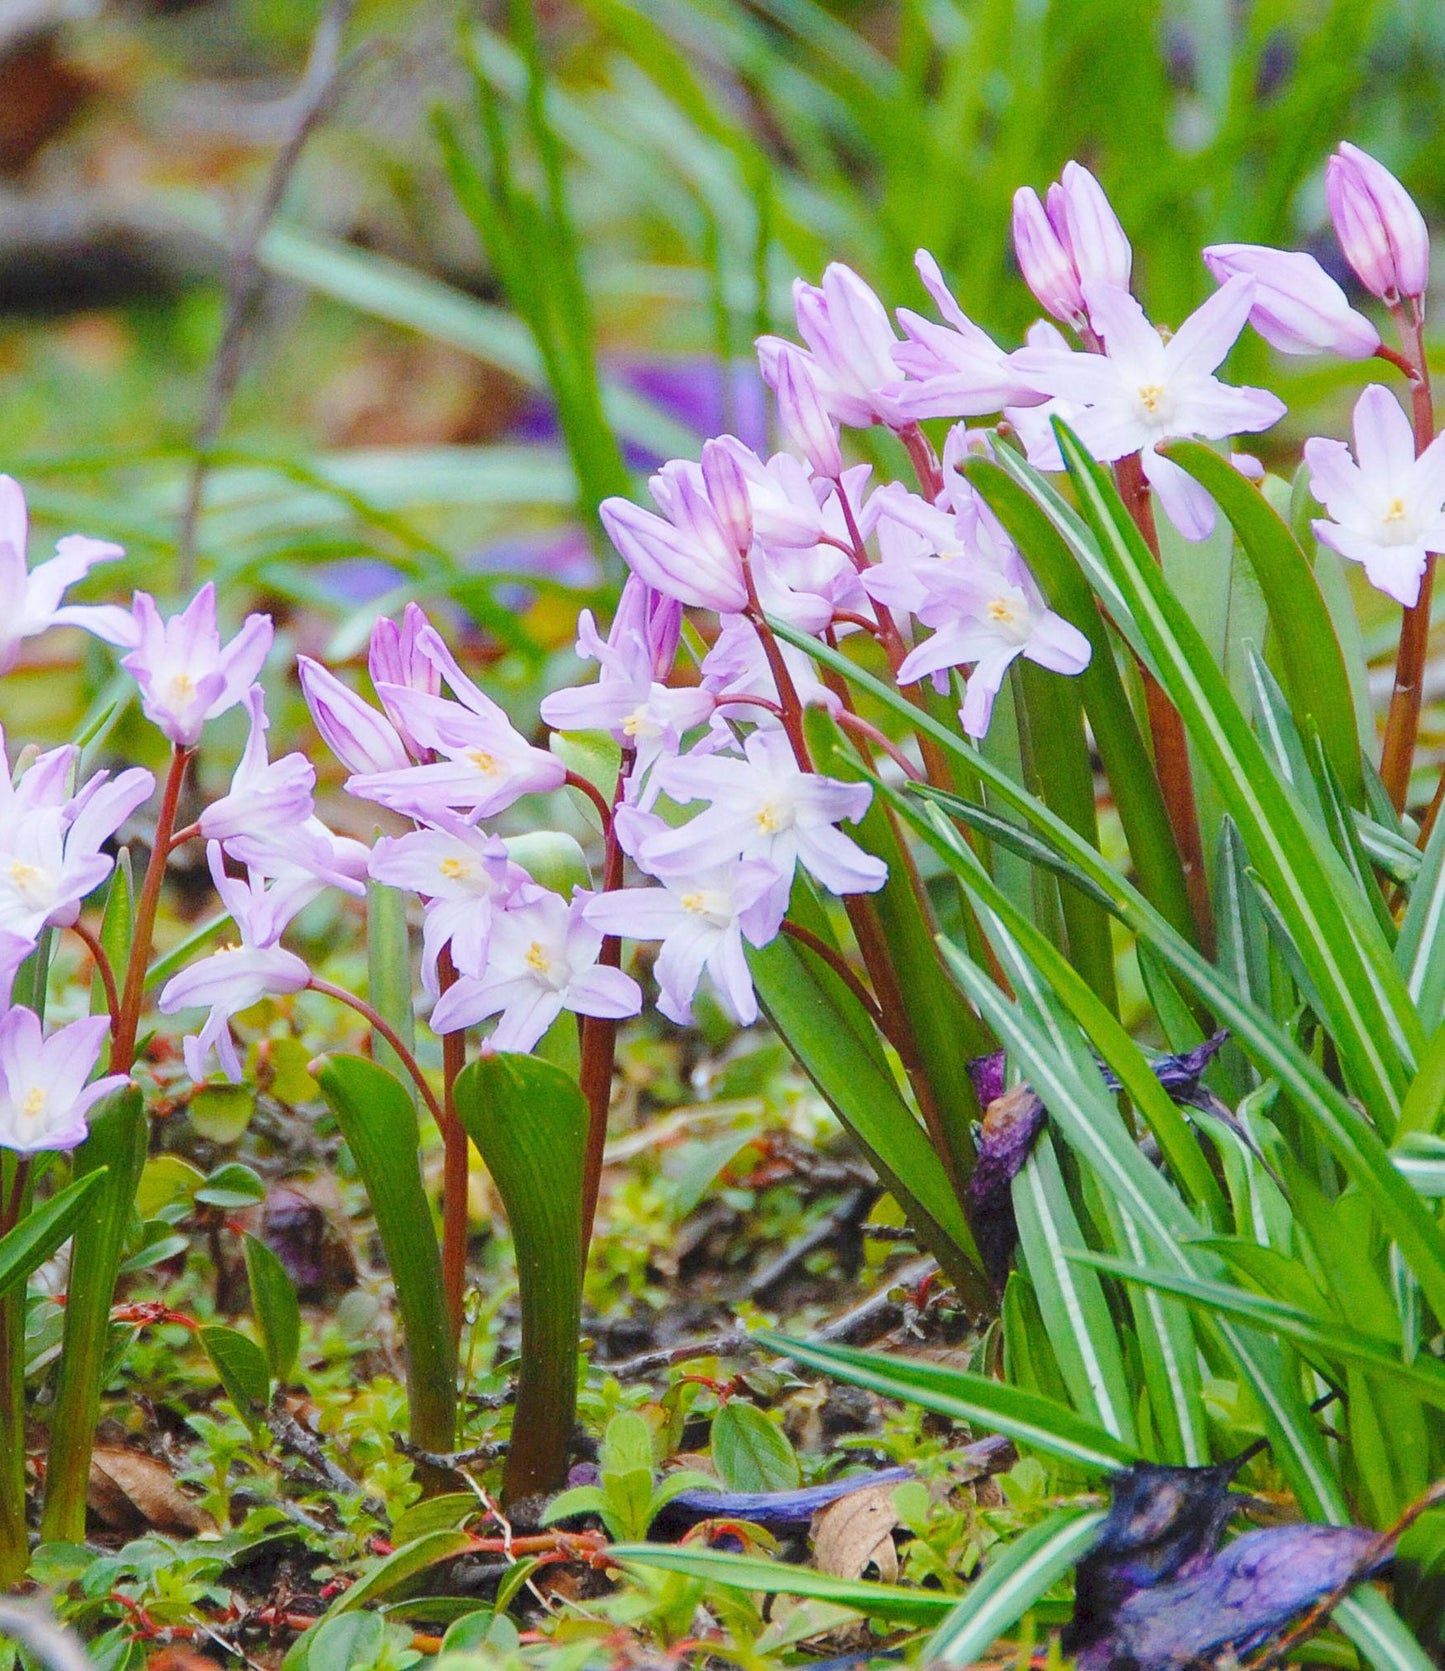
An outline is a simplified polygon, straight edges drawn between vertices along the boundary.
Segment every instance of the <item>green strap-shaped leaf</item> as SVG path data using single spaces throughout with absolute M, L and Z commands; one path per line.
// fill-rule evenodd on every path
M 788 936 L 782 935 L 763 948 L 749 949 L 748 959 L 761 1003 L 772 1023 L 905 1212 L 920 1238 L 956 1283 L 983 1297 L 988 1292 L 961 1204 L 915 1113 L 904 1099 L 880 1049 L 874 1023 L 861 1004 L 823 960 Z M 816 932 L 826 932 L 826 920 L 810 915 L 802 924 Z M 798 915 L 805 896 L 795 887 L 792 910 Z
M 1277 777 L 1192 623 L 1171 593 L 1110 480 L 1066 426 L 1054 420 L 1060 447 L 1102 554 L 1142 634 L 1152 646 L 1162 686 L 1181 713 L 1192 742 L 1205 762 L 1316 986 L 1344 1067 L 1355 1089 L 1387 1131 L 1394 1127 L 1412 1063 L 1423 1043 L 1419 1021 L 1378 926 L 1335 853 L 1304 817 Z
M 966 1181 L 975 1160 L 971 1126 L 982 1116 L 965 1065 L 968 1057 L 987 1053 L 995 1042 L 979 1024 L 941 963 L 911 858 L 900 841 L 886 803 L 876 794 L 853 833 L 860 846 L 886 863 L 890 874 L 883 888 L 870 897 L 895 968 L 918 1050 L 920 1069 L 933 1096 L 951 1151 L 955 1176 Z M 819 771 L 846 781 L 863 781 L 867 775 L 826 711 L 817 708 L 808 714 L 809 740 Z
M 586 1104 L 575 1082 L 552 1062 L 503 1052 L 472 1063 L 458 1078 L 455 1094 L 458 1115 L 491 1172 L 506 1211 L 516 1251 L 521 1301 L 521 1369 L 504 1481 L 505 1499 L 556 1489 L 564 1482 L 575 1414 L 583 1264 L 582 1183 L 588 1124 Z
M 1437 1316 L 1445 1315 L 1445 1235 L 1406 1180 L 1396 1170 L 1378 1132 L 1272 1018 L 1242 998 L 1182 935 L 1177 934 L 1124 877 L 1053 813 L 948 731 L 918 713 L 894 687 L 863 671 L 838 652 L 775 620 L 774 632 L 867 691 L 873 699 L 919 727 L 945 751 L 965 758 L 971 770 L 1028 820 L 1052 850 L 1109 899 L 1117 916 L 1196 992 L 1221 1023 L 1230 1028 L 1263 1077 L 1273 1077 L 1322 1138 L 1346 1173 L 1364 1192 L 1410 1262 Z M 961 861 L 965 847 L 953 832 L 954 848 Z
M 1407 989 L 1419 1012 L 1421 1023 L 1428 1034 L 1435 1034 L 1445 1016 L 1445 816 L 1436 820 L 1402 921 L 1395 952 Z
M 0 1239 L 0 1297 L 21 1285 L 52 1256 L 72 1233 L 95 1193 L 106 1181 L 108 1171 L 102 1166 L 83 1175 L 42 1205 L 31 1210 L 12 1231 Z
M 1156 776 L 1147 766 L 1150 756 L 1120 676 L 1112 640 L 1075 554 L 1055 523 L 1024 486 L 997 463 L 979 458 L 966 466 L 966 474 L 1025 555 L 1052 608 L 1088 637 L 1091 647 L 1090 663 L 1076 680 L 1144 894 L 1181 934 L 1192 940 L 1196 931 L 1178 850 Z
M 1291 532 L 1257 488 L 1245 479 L 1225 457 L 1200 441 L 1177 440 L 1160 449 L 1206 488 L 1233 527 L 1252 565 L 1269 609 L 1273 635 L 1290 707 L 1301 733 L 1317 730 L 1331 764 L 1353 806 L 1364 806 L 1364 788 L 1347 665 L 1313 568 Z
M 1058 1401 L 1002 1382 L 922 1360 L 800 1340 L 763 1329 L 754 1338 L 797 1364 L 889 1397 L 916 1404 L 957 1421 L 979 1424 L 1007 1436 L 1030 1449 L 1061 1458 L 1089 1472 L 1112 1472 L 1138 1459 L 1132 1448 Z
M 55 1406 L 51 1416 L 42 1535 L 47 1541 L 78 1542 L 83 1541 L 90 1456 L 98 1415 L 111 1306 L 124 1243 L 147 1150 L 147 1125 L 140 1090 L 126 1085 L 104 1100 L 92 1114 L 87 1139 L 73 1154 L 77 1178 L 105 1169 L 104 1181 L 88 1197 L 85 1211 L 76 1224 Z
M 457 1351 L 444 1300 L 440 1251 L 422 1181 L 417 1116 L 407 1091 L 383 1066 L 358 1056 L 339 1055 L 326 1058 L 317 1078 L 363 1180 L 392 1277 L 406 1341 L 410 1436 L 415 1444 L 432 1451 L 449 1452 L 455 1440 Z
M 837 1578 L 810 1568 L 699 1547 L 622 1543 L 610 1547 L 607 1557 L 624 1567 L 634 1566 L 678 1573 L 704 1582 L 755 1593 L 803 1596 L 851 1607 L 872 1617 L 917 1625 L 932 1625 L 956 1605 L 956 1598 L 940 1592 Z
M 1069 1252 L 1086 1247 L 1050 1140 L 1046 1131 L 1013 1181 L 1012 1194 L 1019 1235 L 1019 1256 L 1034 1286 L 1046 1330 L 1075 1408 L 1131 1448 L 1138 1449 L 1132 1406 L 1133 1395 L 1125 1374 L 1123 1358 L 1103 1288 L 1099 1280 L 1080 1282 Z
M 1101 1509 L 1071 1508 L 1057 1511 L 1006 1544 L 994 1547 L 981 1574 L 973 1579 L 966 1597 L 939 1627 L 922 1651 L 922 1662 L 932 1665 L 971 1666 L 1092 1548 L 1108 1512 Z
M 415 1047 L 415 1017 L 411 948 L 407 920 L 408 896 L 400 890 L 372 880 L 368 882 L 366 897 L 367 1000 L 384 1020 L 388 1021 L 409 1050 Z M 393 1073 L 415 1103 L 415 1090 L 396 1051 L 378 1033 L 372 1040 L 373 1059 Z

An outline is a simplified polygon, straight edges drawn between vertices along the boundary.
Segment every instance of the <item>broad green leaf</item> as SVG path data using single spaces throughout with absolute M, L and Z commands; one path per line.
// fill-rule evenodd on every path
M 1315 728 L 1352 805 L 1363 805 L 1363 783 L 1348 668 L 1313 568 L 1288 527 L 1254 485 L 1246 480 L 1225 457 L 1200 441 L 1175 440 L 1161 450 L 1204 486 L 1232 525 L 1252 565 L 1268 605 L 1275 644 L 1290 706 L 1302 734 Z
M 1419 1022 L 1378 927 L 1339 859 L 1309 824 L 1275 774 L 1194 627 L 1170 592 L 1108 477 L 1058 420 L 1055 431 L 1083 508 L 1099 540 L 1101 553 L 1141 632 L 1153 647 L 1161 684 L 1182 715 L 1193 746 L 1205 762 L 1319 992 L 1346 1071 L 1359 1094 L 1387 1129 L 1394 1126 L 1412 1062 L 1422 1044 Z
M 745 1400 L 734 1398 L 720 1408 L 712 1423 L 710 1451 L 715 1470 L 728 1489 L 741 1492 L 794 1490 L 800 1483 L 799 1461 L 786 1434 L 755 1406 Z
M 981 1573 L 973 1578 L 966 1596 L 938 1628 L 923 1650 L 923 1661 L 931 1665 L 970 1666 L 986 1656 L 988 1649 L 1018 1621 L 1056 1582 L 1070 1572 L 1090 1550 L 1108 1513 L 1101 1509 L 1071 1508 L 1059 1511 L 991 1551 Z
M 56 1401 L 50 1416 L 51 1437 L 41 1535 L 47 1542 L 77 1542 L 83 1540 L 91 1448 L 99 1412 L 101 1387 L 115 1285 L 147 1149 L 148 1126 L 139 1089 L 126 1085 L 104 1099 L 91 1114 L 88 1139 L 74 1152 L 73 1167 L 77 1180 L 104 1169 L 104 1180 L 88 1198 L 87 1209 L 75 1226 Z
M 257 1427 L 268 1405 L 270 1396 L 270 1372 L 265 1353 L 248 1337 L 233 1329 L 220 1325 L 210 1325 L 200 1329 L 198 1336 L 226 1392 L 242 1417 L 253 1429 Z
M 956 1605 L 956 1599 L 940 1592 L 841 1579 L 805 1567 L 691 1546 L 620 1543 L 609 1548 L 608 1557 L 622 1566 L 648 1567 L 681 1574 L 703 1582 L 751 1592 L 811 1597 L 858 1609 L 869 1616 L 905 1624 L 925 1625 L 934 1623 Z
M 551 831 L 531 831 L 525 834 L 506 838 L 504 842 L 508 857 L 526 871 L 533 881 L 568 898 L 576 888 L 591 887 L 591 877 L 585 854 L 575 838 L 563 832 Z
M 244 1237 L 245 1260 L 253 1307 L 271 1373 L 279 1383 L 287 1381 L 294 1370 L 300 1347 L 301 1317 L 296 1287 L 281 1261 L 265 1242 L 248 1232 Z
M 557 1066 L 538 1058 L 502 1053 L 474 1061 L 458 1078 L 455 1094 L 457 1113 L 490 1170 L 508 1217 L 516 1253 L 521 1303 L 521 1361 L 517 1398 L 504 1479 L 505 1498 L 557 1489 L 564 1481 L 575 1414 L 584 1250 L 582 1216 L 583 1171 L 588 1132 L 588 1110 L 577 1084 Z
M 12 1230 L 0 1239 L 0 1296 L 21 1285 L 50 1258 L 71 1235 L 87 1210 L 87 1204 L 107 1179 L 107 1171 L 102 1167 L 83 1174 L 49 1200 L 30 1210 Z
M 422 1180 L 417 1116 L 409 1094 L 393 1075 L 378 1064 L 357 1056 L 337 1055 L 326 1058 L 317 1078 L 365 1185 L 392 1277 L 406 1342 L 410 1435 L 414 1443 L 432 1451 L 449 1452 L 455 1440 L 457 1356 L 443 1293 L 440 1250 Z
M 754 1338 L 801 1366 L 893 1398 L 913 1403 L 957 1421 L 971 1423 L 1006 1435 L 1023 1446 L 1057 1457 L 1091 1472 L 1112 1472 L 1137 1460 L 1133 1450 L 1093 1423 L 1051 1399 L 982 1376 L 895 1354 L 871 1353 L 852 1348 L 809 1343 L 765 1329 Z

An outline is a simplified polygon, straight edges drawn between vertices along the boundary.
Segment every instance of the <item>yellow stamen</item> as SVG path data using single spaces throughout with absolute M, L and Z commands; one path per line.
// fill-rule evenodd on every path
M 525 960 L 528 965 L 540 973 L 545 973 L 550 969 L 552 960 L 539 942 L 533 941 L 525 956 Z
M 775 809 L 771 804 L 767 804 L 755 813 L 755 822 L 761 831 L 768 834 L 775 833 L 779 827 L 779 822 Z
M 694 914 L 701 914 L 705 912 L 707 906 L 706 895 L 701 892 L 692 892 L 682 896 L 681 902 L 685 910 Z
M 488 752 L 480 749 L 467 751 L 466 758 L 481 772 L 488 775 L 494 775 L 502 769 L 501 764 L 495 756 Z
M 9 867 L 9 874 L 13 882 L 20 888 L 27 888 L 40 879 L 42 873 L 39 868 L 17 859 L 12 862 Z
M 1001 624 L 1012 624 L 1017 618 L 1017 613 L 1015 608 L 1007 599 L 1000 597 L 991 600 L 987 606 L 987 614 L 990 619 Z
M 1388 523 L 1403 521 L 1407 515 L 1404 501 L 1402 497 L 1396 496 L 1391 499 L 1383 520 Z
M 470 874 L 471 866 L 465 861 L 452 855 L 442 859 L 439 866 L 442 876 L 450 880 L 456 880 Z
M 1156 411 L 1163 398 L 1164 390 L 1162 386 L 1157 384 L 1141 385 L 1138 391 L 1140 400 L 1146 411 L 1152 414 Z
M 21 1110 L 23 1116 L 30 1119 L 38 1118 L 42 1113 L 47 1103 L 47 1092 L 39 1086 L 30 1089 L 27 1093 L 23 1102 Z

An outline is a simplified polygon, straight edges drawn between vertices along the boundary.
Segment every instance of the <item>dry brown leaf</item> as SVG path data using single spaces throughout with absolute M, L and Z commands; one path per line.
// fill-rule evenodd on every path
M 88 1484 L 88 1509 L 109 1529 L 127 1533 L 150 1529 L 168 1532 L 193 1534 L 216 1530 L 213 1518 L 180 1491 L 166 1466 L 147 1454 L 122 1446 L 98 1446 L 93 1455 Z
M 897 1579 L 898 1563 L 891 1532 L 898 1523 L 891 1485 L 873 1485 L 848 1494 L 823 1507 L 813 1518 L 814 1567 L 826 1574 L 851 1581 L 860 1579 L 870 1564 L 877 1566 L 881 1581 L 889 1584 Z

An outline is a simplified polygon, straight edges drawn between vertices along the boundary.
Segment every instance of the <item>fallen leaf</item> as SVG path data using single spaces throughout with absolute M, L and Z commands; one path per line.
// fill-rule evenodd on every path
M 892 1533 L 899 1520 L 893 1502 L 893 1483 L 869 1486 L 841 1497 L 815 1513 L 812 1524 L 815 1567 L 824 1574 L 852 1581 L 861 1578 L 871 1564 L 877 1567 L 880 1579 L 887 1584 L 896 1581 L 898 1565 Z
M 193 1534 L 216 1531 L 215 1522 L 198 1504 L 181 1492 L 167 1466 L 145 1453 L 122 1446 L 97 1446 L 92 1458 L 87 1495 L 89 1511 L 108 1529 L 130 1534 L 148 1529 Z

